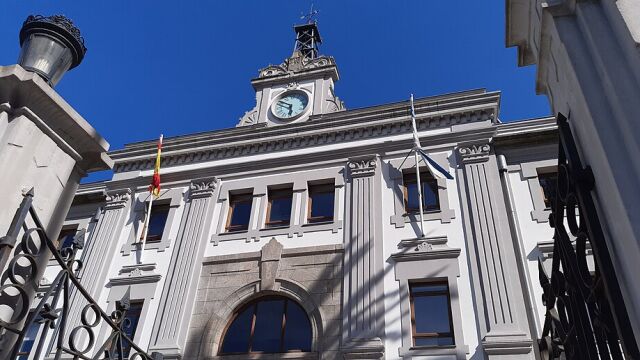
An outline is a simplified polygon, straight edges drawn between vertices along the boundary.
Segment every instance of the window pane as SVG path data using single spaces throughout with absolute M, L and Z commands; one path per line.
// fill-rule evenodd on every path
M 328 220 L 333 218 L 334 208 L 334 192 L 319 192 L 315 193 L 311 192 L 311 211 L 310 218 L 325 218 L 322 220 Z
M 419 338 L 415 338 L 415 346 L 443 346 L 454 345 L 453 338 L 449 337 L 429 337 L 421 338 L 417 337 Z
M 292 301 L 287 301 L 286 320 L 284 342 L 284 351 L 296 350 L 299 351 L 311 351 L 311 341 L 312 335 L 309 320 L 305 311 L 296 303 Z
M 407 189 L 407 210 L 418 210 L 419 208 L 419 201 L 418 203 L 419 195 L 417 189 L 417 183 L 413 182 L 414 183 L 409 183 L 405 185 Z
M 247 230 L 251 213 L 251 202 L 247 201 L 239 202 L 233 204 L 233 208 L 231 216 L 230 226 L 231 230 Z
M 547 208 L 551 208 L 553 204 L 551 203 L 556 196 L 557 190 L 557 173 L 547 173 L 545 174 L 539 174 L 538 178 L 543 194 L 545 206 Z
M 411 286 L 411 290 L 412 294 L 414 294 L 420 292 L 437 292 L 448 291 L 448 286 L 445 284 L 441 284 L 435 283 L 437 284 L 415 284 Z
M 77 226 L 72 227 L 74 228 L 70 228 L 62 229 L 59 235 L 58 240 L 59 247 L 60 249 L 68 247 L 71 247 L 72 245 L 73 240 L 77 232 Z
M 20 348 L 17 359 L 20 360 L 27 360 L 35 342 L 37 336 L 40 329 L 41 324 L 37 322 L 39 320 L 35 320 L 37 321 L 31 324 L 25 335 L 25 336 Z
M 152 206 L 151 215 L 149 221 L 147 236 L 147 241 L 157 241 L 161 240 L 164 229 L 167 219 L 169 211 L 169 207 L 161 205 L 159 206 Z
M 292 204 L 292 199 L 290 196 L 288 197 L 272 199 L 271 201 L 269 222 L 278 222 L 278 225 L 289 224 L 291 212 Z
M 281 348 L 282 324 L 284 308 L 284 300 L 268 300 L 257 303 L 256 321 L 253 338 L 252 347 L 252 352 L 279 352 Z
M 250 334 L 253 315 L 254 314 L 255 304 L 247 308 L 237 316 L 226 332 L 223 344 L 222 353 L 244 353 L 248 352 Z
M 417 333 L 450 332 L 449 314 L 448 297 L 445 295 L 433 295 L 429 296 L 417 296 L 413 299 L 416 334 Z
M 434 210 L 439 209 L 439 203 L 437 193 L 438 189 L 437 186 L 437 182 L 432 180 L 428 180 L 430 181 L 426 181 L 422 184 L 423 186 L 423 206 L 425 210 Z
M 126 313 L 125 319 L 123 323 L 123 327 L 124 332 L 130 339 L 134 339 L 141 313 L 143 304 L 143 303 L 138 301 L 136 302 L 131 302 L 130 307 Z M 131 349 L 131 344 L 127 340 L 123 338 L 122 343 L 124 355 L 126 357 L 128 356 Z

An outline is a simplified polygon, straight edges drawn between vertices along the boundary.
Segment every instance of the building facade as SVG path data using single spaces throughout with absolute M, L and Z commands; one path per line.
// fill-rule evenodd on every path
M 80 185 L 58 241 L 62 248 L 81 229 L 86 243 L 79 254 L 84 264 L 77 275 L 86 290 L 108 314 L 128 292 L 131 302 L 127 323 L 129 334 L 141 348 L 161 353 L 167 358 L 205 359 L 537 359 L 536 336 L 540 334 L 545 310 L 538 281 L 538 260 L 549 266 L 552 232 L 548 222 L 557 160 L 557 128 L 553 117 L 502 123 L 499 119 L 500 93 L 475 90 L 417 99 L 415 109 L 419 137 L 423 148 L 436 163 L 454 175 L 454 180 L 438 180 L 421 167 L 425 228 L 425 237 L 420 236 L 415 164 L 408 154 L 414 145 L 408 101 L 348 110 L 333 88 L 340 78 L 334 58 L 318 54 L 319 33 L 315 23 L 296 26 L 296 51 L 280 65 L 265 67 L 251 82 L 256 92 L 256 106 L 239 119 L 238 127 L 164 139 L 161 194 L 153 203 L 146 245 L 140 243 L 156 149 L 155 141 L 134 143 L 109 153 L 115 164 L 112 180 Z M 69 332 L 78 326 L 95 326 L 95 343 L 101 344 L 109 334 L 106 325 L 83 323 L 84 298 L 72 292 L 67 330 L 78 343 L 90 344 L 87 334 Z M 52 265 L 40 284 L 44 290 L 56 272 Z M 32 339 L 42 330 L 35 326 Z

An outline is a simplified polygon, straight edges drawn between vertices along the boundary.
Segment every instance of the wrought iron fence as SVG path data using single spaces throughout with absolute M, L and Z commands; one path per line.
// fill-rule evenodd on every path
M 540 282 L 543 288 L 543 300 L 546 310 L 543 332 L 539 345 L 543 359 L 640 359 L 638 348 L 632 330 L 600 222 L 591 194 L 595 181 L 591 168 L 582 164 L 567 120 L 562 114 L 558 114 L 559 144 L 557 194 L 550 217 L 550 224 L 554 229 L 554 247 L 550 278 L 546 273 L 543 263 L 539 262 Z M 590 269 L 587 254 L 590 245 L 593 254 L 594 266 Z
M 0 305 L 11 310 L 0 312 L 5 317 L 0 320 L 0 359 L 41 359 L 45 355 L 57 359 L 63 358 L 84 359 L 118 359 L 161 360 L 163 355 L 154 352 L 150 355 L 135 344 L 127 333 L 127 329 L 131 324 L 126 315 L 130 306 L 129 291 L 116 305 L 116 309 L 109 315 L 103 311 L 92 297 L 84 288 L 76 276 L 77 271 L 82 268 L 82 261 L 76 258 L 77 252 L 84 247 L 84 230 L 74 236 L 71 246 L 62 248 L 48 237 L 36 212 L 32 205 L 34 194 L 33 188 L 24 197 L 13 219 L 6 236 L 0 239 L 0 269 L 4 269 L 0 291 Z M 44 271 L 43 267 L 50 266 L 49 261 L 50 256 L 60 269 L 55 278 L 48 287 L 35 307 L 30 306 L 39 279 Z M 84 298 L 87 303 L 79 314 L 80 323 L 68 332 L 69 321 L 70 301 L 72 292 L 77 293 L 76 298 Z M 109 327 L 110 333 L 101 345 L 97 344 L 96 331 L 103 322 Z M 28 339 L 29 349 L 21 348 L 25 344 L 25 338 L 34 324 L 39 324 L 42 328 L 36 339 Z M 45 350 L 45 342 L 51 345 Z M 54 330 L 51 336 L 48 336 L 50 330 Z

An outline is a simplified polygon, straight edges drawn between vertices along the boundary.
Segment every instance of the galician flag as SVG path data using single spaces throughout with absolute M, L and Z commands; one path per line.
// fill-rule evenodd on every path
M 158 142 L 156 160 L 151 184 L 149 188 L 150 193 L 157 197 L 160 195 L 160 188 L 161 190 L 160 181 L 160 174 L 159 174 L 161 162 L 161 153 L 162 147 L 163 135 L 161 134 Z
M 428 169 L 434 178 L 446 179 L 453 180 L 453 176 L 447 171 L 438 164 L 432 159 L 422 150 L 417 132 L 416 119 L 413 100 L 413 95 L 412 93 L 410 99 L 412 123 L 413 129 L 414 149 L 422 158 L 426 164 Z

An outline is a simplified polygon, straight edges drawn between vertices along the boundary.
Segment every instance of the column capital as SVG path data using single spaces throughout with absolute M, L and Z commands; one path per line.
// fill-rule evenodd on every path
M 194 179 L 190 184 L 190 196 L 189 194 L 190 199 L 201 198 L 209 197 L 213 195 L 213 193 L 217 186 L 217 177 L 208 178 Z
M 377 165 L 377 161 L 378 155 L 374 153 L 373 155 L 369 155 L 351 158 L 348 159 L 347 166 L 351 177 L 363 177 L 374 176 Z
M 105 210 L 111 210 L 124 208 L 127 204 L 131 198 L 131 189 L 128 188 L 124 189 L 107 190 L 105 191 L 106 201 Z
M 464 162 L 480 162 L 488 160 L 491 150 L 491 144 L 487 141 L 483 141 L 483 142 L 460 144 L 457 149 L 457 151 L 463 163 Z

